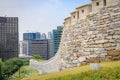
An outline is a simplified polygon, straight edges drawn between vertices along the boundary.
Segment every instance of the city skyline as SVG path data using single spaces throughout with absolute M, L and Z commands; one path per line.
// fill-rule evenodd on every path
M 44 33 L 43 32 L 47 33 L 48 32 L 53 30 L 51 29 L 55 29 L 58 26 L 63 24 L 64 18 L 65 18 L 70 15 L 67 14 L 71 12 L 75 9 L 73 8 L 81 5 L 84 4 L 91 2 L 89 1 L 91 0 L 83 0 L 85 1 L 77 0 L 71 0 L 73 1 L 65 0 L 33 0 L 35 1 L 31 0 L 11 0 L 13 1 L 7 0 L 3 0 L 1 1 L 0 2 L 0 16 L 4 16 L 8 17 L 11 16 L 15 17 L 19 17 L 19 34 L 20 32 L 19 37 L 21 41 L 22 39 L 22 34 L 26 32 L 40 32 Z

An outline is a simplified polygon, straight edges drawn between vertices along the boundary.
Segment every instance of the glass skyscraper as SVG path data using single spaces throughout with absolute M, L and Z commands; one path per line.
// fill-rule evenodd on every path
M 58 26 L 56 30 L 55 28 L 53 31 L 53 56 L 56 54 L 59 48 L 60 40 L 61 42 L 62 31 L 63 27 L 62 26 Z

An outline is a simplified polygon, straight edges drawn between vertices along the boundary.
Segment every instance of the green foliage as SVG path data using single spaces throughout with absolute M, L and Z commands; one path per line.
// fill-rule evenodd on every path
M 35 59 L 41 59 L 41 58 L 40 54 L 35 54 L 35 56 L 34 54 L 32 58 Z
M 16 73 L 12 75 L 13 76 L 8 79 L 10 80 L 19 80 L 25 77 L 38 74 L 40 73 L 38 71 L 33 69 L 28 66 L 22 66 L 20 69 L 20 78 L 19 75 L 19 71 L 16 72 Z
M 23 65 L 23 61 L 21 59 L 17 58 L 11 58 L 13 59 L 9 59 L 5 61 L 3 66 L 2 67 L 2 72 L 1 70 L 2 74 L 1 72 L 3 78 L 7 78 L 11 76 L 13 74 Z
M 120 67 L 116 67 L 114 68 L 105 68 L 95 71 L 90 71 L 84 72 L 80 74 L 70 75 L 60 77 L 48 79 L 46 80 L 119 80 L 120 78 Z
M 23 60 L 23 65 L 26 66 L 24 65 L 29 65 L 29 60 Z
M 0 60 L 0 80 L 4 79 L 3 78 L 2 75 L 2 71 L 3 63 L 1 59 Z

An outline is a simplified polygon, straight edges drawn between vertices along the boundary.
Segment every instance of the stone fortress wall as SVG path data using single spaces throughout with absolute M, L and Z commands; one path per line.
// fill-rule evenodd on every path
M 108 61 L 120 60 L 120 0 L 96 0 L 92 0 L 92 3 L 81 6 L 75 9 L 77 10 L 71 13 L 71 17 L 66 18 L 64 24 L 63 32 L 62 34 L 61 43 L 58 51 L 55 57 L 54 57 L 46 62 L 44 62 L 40 63 L 32 60 L 30 62 L 30 66 L 38 70 L 43 73 L 51 72 L 56 71 L 73 68 L 74 67 L 78 67 L 82 65 L 86 65 L 86 64 L 99 62 Z M 102 3 L 105 2 L 106 1 L 106 3 Z M 96 6 L 97 4 L 97 8 Z

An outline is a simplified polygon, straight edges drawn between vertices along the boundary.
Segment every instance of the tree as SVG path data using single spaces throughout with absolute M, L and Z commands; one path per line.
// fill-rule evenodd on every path
M 4 75 L 6 78 L 10 77 L 12 75 L 18 70 L 19 70 L 22 65 L 23 65 L 23 61 L 21 59 L 17 58 L 13 58 L 11 59 L 10 59 L 4 62 L 4 66 L 5 65 L 3 69 Z
M 4 79 L 3 78 L 2 75 L 2 71 L 3 63 L 1 59 L 0 60 L 0 80 Z

